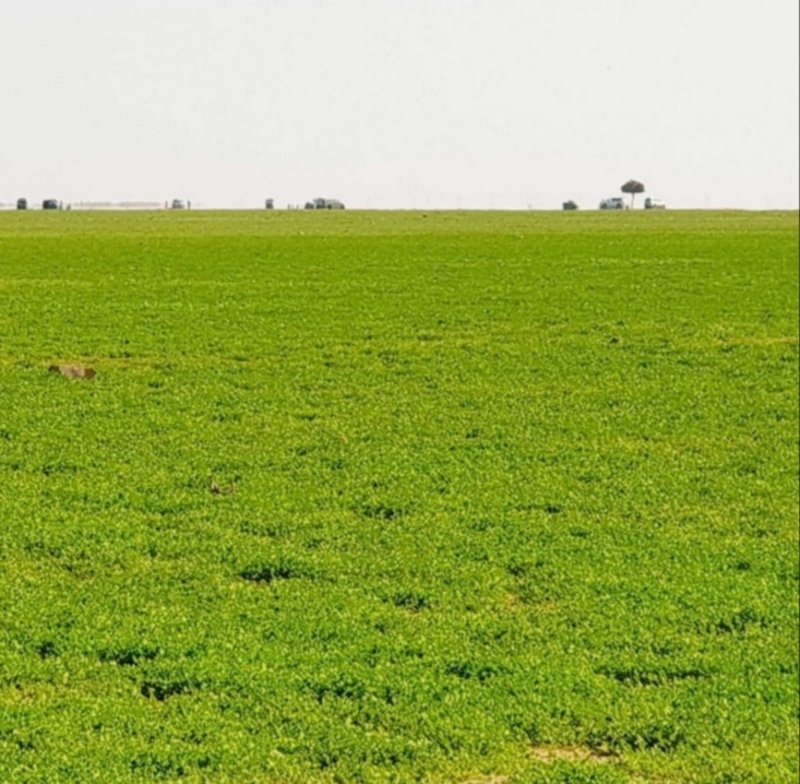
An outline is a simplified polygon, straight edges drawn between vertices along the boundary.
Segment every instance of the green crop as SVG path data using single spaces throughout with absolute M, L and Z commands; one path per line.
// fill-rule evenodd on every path
M 660 782 L 793 782 L 798 777 L 798 213 L 641 213 L 0 213 L 0 782 L 469 782 L 477 784 Z M 47 371 L 55 363 L 90 365 L 97 377 L 77 380 Z

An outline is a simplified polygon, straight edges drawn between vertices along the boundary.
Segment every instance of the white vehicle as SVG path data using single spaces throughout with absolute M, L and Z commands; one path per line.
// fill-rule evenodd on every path
M 644 209 L 666 209 L 666 205 L 664 201 L 656 198 L 646 197 L 644 204 Z
M 627 209 L 626 208 L 622 197 L 609 197 L 602 200 L 599 205 L 599 209 L 604 210 L 608 209 L 617 210 Z

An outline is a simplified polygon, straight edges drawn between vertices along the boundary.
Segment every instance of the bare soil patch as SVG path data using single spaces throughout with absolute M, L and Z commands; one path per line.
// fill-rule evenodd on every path
M 69 378 L 90 380 L 96 376 L 96 372 L 93 368 L 80 365 L 70 364 L 52 364 L 49 368 L 49 372 L 57 373 Z
M 599 764 L 604 764 L 616 761 L 617 755 L 612 752 L 605 752 L 583 747 L 569 746 L 538 746 L 531 749 L 532 756 L 539 761 L 550 764 L 560 761 L 573 762 L 589 762 Z

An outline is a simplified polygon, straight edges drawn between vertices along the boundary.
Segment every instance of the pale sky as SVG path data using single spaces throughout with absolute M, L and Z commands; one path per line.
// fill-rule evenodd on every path
M 0 202 L 51 197 L 66 201 L 191 199 L 194 206 L 260 207 L 268 196 L 280 207 L 320 196 L 340 198 L 351 208 L 557 208 L 568 198 L 589 209 L 631 177 L 643 181 L 649 194 L 675 207 L 798 208 L 798 0 L 224 0 L 0 0 Z

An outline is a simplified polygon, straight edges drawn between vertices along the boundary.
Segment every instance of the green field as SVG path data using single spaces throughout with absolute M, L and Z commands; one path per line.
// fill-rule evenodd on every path
M 0 213 L 0 782 L 448 782 L 477 784 L 572 783 L 797 782 L 798 763 L 798 213 L 453 213 L 112 213 Z M 47 371 L 57 361 L 91 364 L 98 377 L 74 381 Z

